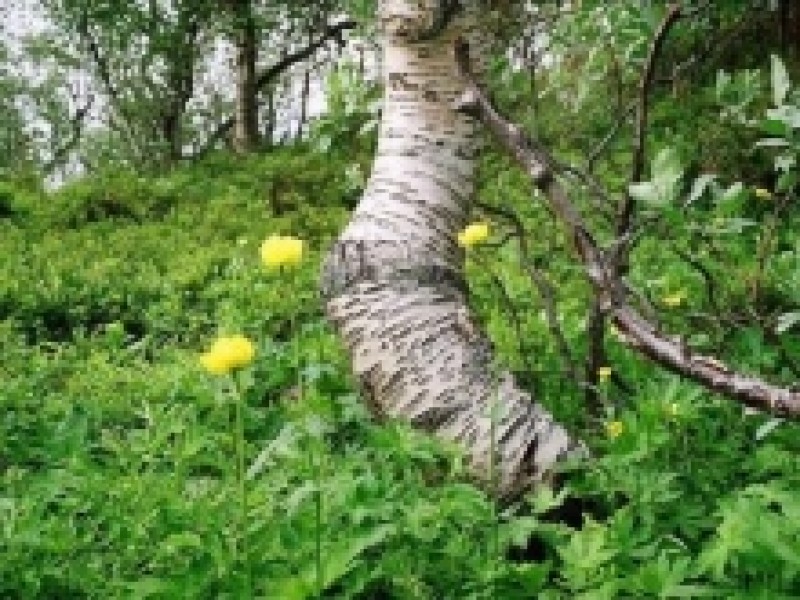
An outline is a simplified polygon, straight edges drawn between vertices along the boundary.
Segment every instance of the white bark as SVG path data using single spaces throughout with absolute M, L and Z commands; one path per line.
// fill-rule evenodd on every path
M 379 9 L 384 38 L 385 103 L 373 171 L 360 204 L 323 266 L 322 285 L 328 316 L 345 342 L 374 414 L 400 418 L 466 448 L 475 475 L 486 483 L 493 478 L 498 494 L 507 496 L 543 479 L 559 460 L 579 450 L 579 444 L 541 407 L 515 386 L 508 372 L 492 378 L 492 346 L 469 318 L 463 279 L 463 254 L 456 242 L 456 233 L 466 225 L 473 197 L 476 159 L 481 143 L 476 120 L 453 109 L 466 85 L 457 72 L 453 48 L 457 35 L 469 37 L 472 48 L 480 48 L 477 32 L 477 0 L 469 0 L 466 10 L 441 33 L 430 41 L 414 42 L 435 20 L 436 0 L 380 0 Z M 480 66 L 482 56 L 474 56 L 473 63 Z

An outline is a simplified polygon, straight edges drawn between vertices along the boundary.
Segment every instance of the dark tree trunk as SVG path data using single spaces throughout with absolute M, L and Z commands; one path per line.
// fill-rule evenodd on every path
M 256 72 L 256 65 L 258 49 L 257 30 L 253 17 L 251 4 L 248 0 L 236 4 L 236 96 L 234 138 L 234 147 L 237 152 L 244 153 L 252 151 L 257 148 L 259 141 Z

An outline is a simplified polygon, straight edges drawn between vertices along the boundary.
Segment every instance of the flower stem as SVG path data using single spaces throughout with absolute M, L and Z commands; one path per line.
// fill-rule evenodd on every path
M 245 474 L 245 444 L 244 421 L 244 397 L 235 380 L 233 380 L 235 419 L 235 428 L 234 432 L 236 461 L 236 476 L 240 505 L 240 511 L 237 535 L 237 544 L 240 553 L 239 557 L 245 570 L 245 583 L 248 595 L 251 590 L 250 563 L 248 552 L 246 534 L 247 512 L 248 513 Z
M 316 493 L 315 496 L 315 549 L 316 571 L 318 597 L 322 599 L 323 587 L 322 550 L 322 507 L 321 484 L 321 466 L 318 461 L 315 467 Z

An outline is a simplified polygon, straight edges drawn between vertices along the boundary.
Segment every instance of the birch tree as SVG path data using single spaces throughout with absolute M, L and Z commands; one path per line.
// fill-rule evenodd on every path
M 603 248 L 560 180 L 564 169 L 543 144 L 503 117 L 492 104 L 481 83 L 490 44 L 487 23 L 489 3 L 479 0 L 380 0 L 378 18 L 383 39 L 385 102 L 373 171 L 358 208 L 323 264 L 322 287 L 328 317 L 343 338 L 371 409 L 377 416 L 400 417 L 442 438 L 464 446 L 475 476 L 505 498 L 551 477 L 559 463 L 570 457 L 586 455 L 583 444 L 564 429 L 541 404 L 519 389 L 508 372 L 495 372 L 491 343 L 470 316 L 462 266 L 464 257 L 456 242 L 457 232 L 466 225 L 473 202 L 476 158 L 482 147 L 481 122 L 528 174 L 566 233 L 596 295 L 598 317 L 614 322 L 629 348 L 670 370 L 756 410 L 793 418 L 800 416 L 800 394 L 794 388 L 782 388 L 738 371 L 713 357 L 697 353 L 635 309 L 621 267 L 632 231 L 630 195 L 624 195 L 617 240 Z M 670 5 L 653 38 L 642 77 L 634 154 L 634 183 L 640 180 L 649 92 L 655 61 L 672 26 L 690 12 L 679 3 Z
M 430 0 L 380 0 L 377 17 L 383 40 L 385 99 L 375 162 L 363 197 L 323 265 L 321 285 L 328 317 L 343 339 L 372 412 L 379 417 L 400 417 L 465 449 L 474 474 L 500 496 L 508 496 L 548 478 L 560 461 L 583 452 L 582 445 L 554 420 L 549 412 L 516 385 L 509 372 L 495 372 L 491 343 L 470 316 L 463 270 L 464 253 L 457 243 L 457 234 L 467 223 L 474 198 L 476 159 L 483 144 L 476 118 L 458 110 L 457 102 L 466 88 L 466 81 L 458 73 L 453 47 L 459 35 L 471 42 L 473 64 L 479 71 L 485 63 L 488 40 L 481 33 L 480 20 L 485 4 L 477 0 L 459 3 Z

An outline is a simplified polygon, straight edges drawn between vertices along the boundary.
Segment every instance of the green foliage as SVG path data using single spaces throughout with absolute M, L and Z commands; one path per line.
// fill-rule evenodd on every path
M 797 426 L 742 414 L 740 409 L 644 364 L 617 341 L 608 341 L 611 365 L 636 388 L 624 404 L 608 399 L 607 419 L 621 422 L 621 435 L 586 434 L 601 458 L 571 478 L 570 489 L 556 496 L 543 489 L 517 509 L 499 513 L 491 500 L 471 485 L 458 453 L 400 424 L 372 422 L 347 373 L 347 358 L 325 323 L 314 291 L 319 250 L 345 217 L 335 185 L 319 185 L 314 212 L 273 216 L 261 192 L 264 172 L 287 175 L 287 190 L 309 205 L 297 164 L 317 165 L 314 153 L 282 152 L 239 165 L 221 155 L 157 180 L 122 174 L 87 180 L 46 198 L 26 197 L 29 218 L 4 225 L 0 380 L 3 547 L 0 588 L 4 597 L 247 597 L 305 598 L 317 595 L 316 540 L 321 539 L 324 597 L 461 598 L 773 597 L 799 589 L 797 503 L 791 491 L 799 485 Z M 533 343 L 540 397 L 568 422 L 580 422 L 581 396 L 556 376 L 560 359 L 550 343 L 535 293 L 512 247 L 479 250 L 470 269 L 479 310 L 486 315 L 503 361 L 524 369 L 516 334 L 481 261 L 497 272 L 524 318 L 521 333 Z M 256 362 L 238 379 L 243 394 L 247 517 L 242 530 L 235 474 L 231 400 L 224 385 L 201 372 L 196 357 L 217 331 L 245 333 L 257 342 Z M 559 291 L 562 322 L 571 344 L 580 341 L 586 284 L 548 244 L 559 242 L 556 232 L 534 244 L 535 259 L 563 279 Z M 496 157 L 487 160 L 486 199 L 499 195 L 519 206 L 525 224 L 538 227 L 547 214 L 529 201 L 525 180 Z M 263 271 L 257 258 L 258 241 L 270 233 L 294 233 L 310 241 L 310 253 L 299 270 L 285 273 Z M 568 493 L 593 500 L 601 509 L 582 524 L 553 522 L 547 515 L 562 508 Z M 768 370 L 777 366 L 753 331 L 741 331 L 730 345 L 732 355 L 760 360 L 751 367 Z M 651 286 L 659 294 L 691 280 L 692 272 L 674 260 Z M 104 213 L 86 219 L 89 208 L 110 192 L 136 216 Z M 347 165 L 330 159 L 319 167 L 322 179 Z M 690 303 L 700 305 L 698 283 L 688 285 Z M 525 553 L 531 539 L 537 540 L 536 561 Z M 657 246 L 643 245 L 642 253 L 658 253 Z M 302 373 L 302 399 L 295 387 Z
M 548 323 L 546 305 L 528 272 L 535 266 L 553 283 L 557 323 L 577 360 L 586 356 L 589 289 L 566 237 L 508 159 L 486 151 L 480 175 L 481 200 L 515 211 L 529 235 L 526 255 L 507 235 L 512 225 L 492 213 L 492 243 L 473 252 L 467 264 L 474 306 L 494 340 L 499 362 L 520 374 L 525 387 L 592 446 L 595 458 L 584 469 L 571 471 L 567 489 L 535 491 L 514 507 L 500 507 L 470 482 L 459 452 L 397 423 L 374 423 L 349 376 L 348 358 L 323 319 L 315 284 L 321 252 L 343 224 L 364 183 L 374 139 L 375 93 L 346 69 L 330 80 L 333 113 L 316 124 L 309 145 L 243 158 L 221 154 L 148 178 L 112 167 L 48 195 L 17 177 L 0 182 L 0 597 L 7 598 L 543 598 L 792 598 L 800 594 L 800 437 L 797 424 L 751 412 L 662 371 L 632 352 L 612 331 L 605 338 L 606 360 L 617 378 L 600 385 L 601 412 L 587 416 L 583 388 L 569 375 Z M 642 302 L 687 349 L 713 353 L 738 368 L 788 385 L 797 382 L 800 275 L 797 199 L 798 91 L 791 63 L 773 59 L 700 79 L 692 93 L 658 87 L 653 96 L 645 175 L 631 190 L 651 228 L 637 241 L 628 278 Z M 663 2 L 586 3 L 553 39 L 585 39 L 589 60 L 569 62 L 536 80 L 541 98 L 530 108 L 531 81 L 505 61 L 495 63 L 496 94 L 567 158 L 585 156 L 614 124 L 612 92 L 630 98 Z M 243 406 L 243 438 L 239 438 L 231 381 L 214 380 L 200 370 L 198 355 L 218 333 L 244 333 L 257 342 L 256 361 L 235 379 Z M 265 272 L 258 260 L 258 243 L 270 233 L 299 235 L 309 247 L 300 269 Z M 631 129 L 626 125 L 594 172 L 615 200 L 626 191 Z M 600 236 L 610 236 L 605 210 L 583 185 L 570 190 Z M 605 87 L 615 59 L 624 56 L 620 88 Z M 575 498 L 586 501 L 586 515 L 561 519 Z M 247 475 L 238 479 L 235 457 L 242 441 Z M 107 3 L 95 3 L 93 17 L 112 18 Z M 725 2 L 723 18 L 744 3 Z M 597 41 L 613 23 L 616 38 Z M 689 46 L 697 31 L 679 41 Z

